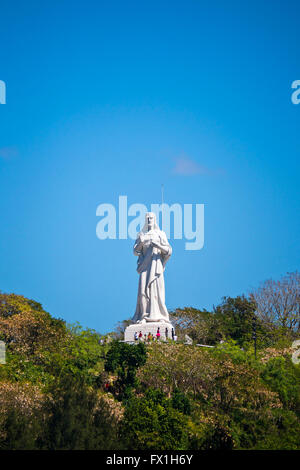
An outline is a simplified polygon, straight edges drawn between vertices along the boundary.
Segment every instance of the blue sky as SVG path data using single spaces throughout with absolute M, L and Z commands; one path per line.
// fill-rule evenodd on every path
M 150 2 L 124 1 L 36 1 L 18 2 L 5 0 L 1 2 L 0 57 L 0 80 L 5 81 L 7 89 L 6 104 L 0 106 L 0 260 L 0 289 L 4 292 L 14 292 L 37 300 L 53 315 L 104 332 L 110 331 L 116 323 L 134 314 L 138 280 L 132 240 L 99 240 L 96 236 L 96 209 L 99 203 L 117 204 L 119 195 L 128 195 L 128 203 L 159 203 L 162 182 L 167 203 L 205 204 L 205 244 L 201 251 L 185 251 L 184 240 L 170 240 L 174 253 L 166 268 L 166 302 L 169 309 L 187 306 L 210 309 L 226 295 L 233 296 L 248 292 L 262 281 L 299 269 L 299 210 L 300 106 L 291 103 L 292 81 L 300 79 L 300 6 L 298 1 L 154 1 Z

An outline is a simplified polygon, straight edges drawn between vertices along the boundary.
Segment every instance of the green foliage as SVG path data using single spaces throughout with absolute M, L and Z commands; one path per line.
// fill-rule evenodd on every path
M 288 410 L 277 409 L 272 411 L 272 420 L 265 429 L 265 433 L 260 433 L 260 435 L 255 434 L 255 429 L 252 435 L 256 437 L 256 442 L 252 449 L 257 450 L 299 450 L 300 444 L 300 423 L 295 414 Z
M 105 365 L 105 370 L 108 372 L 112 372 L 117 373 L 118 378 L 114 385 L 114 391 L 119 400 L 130 397 L 132 388 L 137 387 L 136 370 L 146 362 L 146 348 L 144 344 L 140 342 L 136 345 L 127 344 L 115 341 L 112 344 L 106 356 Z
M 172 401 L 166 398 L 164 394 L 158 390 L 148 389 L 144 397 L 133 397 L 126 402 L 125 412 L 121 430 L 121 434 L 127 445 L 131 450 L 158 450 L 186 449 L 188 436 L 186 427 L 187 419 L 182 413 L 172 407 Z
M 42 449 L 55 450 L 70 450 L 74 449 L 81 450 L 103 450 L 118 449 L 120 445 L 117 434 L 117 424 L 114 417 L 110 412 L 104 401 L 98 398 L 95 390 L 88 388 L 83 381 L 70 375 L 65 375 L 49 387 L 46 402 L 43 410 L 47 418 L 44 425 L 44 430 L 37 443 L 38 447 Z
M 211 352 L 212 355 L 217 358 L 220 359 L 227 357 L 231 359 L 234 364 L 239 364 L 246 363 L 250 364 L 255 368 L 259 367 L 259 362 L 255 360 L 254 355 L 254 349 L 250 347 L 247 349 L 241 348 L 235 340 L 229 338 L 229 339 L 220 344 L 217 345 Z
M 31 450 L 36 449 L 36 442 L 37 436 L 41 431 L 41 423 L 38 416 L 36 414 L 27 416 L 18 412 L 16 409 L 13 408 L 8 410 L 0 427 L 0 450 Z
M 262 372 L 261 376 L 264 382 L 269 386 L 272 391 L 277 392 L 284 407 L 293 411 L 300 417 L 300 370 L 299 365 L 294 365 L 288 357 L 276 357 L 269 360 L 266 364 Z
M 94 330 L 90 329 L 84 329 L 78 324 L 67 325 L 67 330 L 70 336 L 70 340 L 66 344 L 62 357 L 64 361 L 62 368 L 65 374 L 68 371 L 79 377 L 84 378 L 85 382 L 91 384 L 98 381 L 102 371 L 104 370 L 104 364 L 105 352 L 108 348 L 104 345 L 100 344 L 101 335 Z
M 221 330 L 220 323 L 217 317 L 212 313 L 205 310 L 200 310 L 190 307 L 186 307 L 182 309 L 177 309 L 170 313 L 170 319 L 176 330 L 179 339 L 184 339 L 184 335 L 186 334 L 191 337 L 194 342 L 202 344 L 213 345 L 219 342 L 223 338 L 223 334 Z
M 235 298 L 227 297 L 223 297 L 223 302 L 215 308 L 215 314 L 220 323 L 222 332 L 223 332 L 226 338 L 230 338 L 236 341 L 239 346 L 243 346 L 245 343 L 249 343 L 252 339 L 252 328 L 253 318 L 255 314 L 256 304 L 252 300 L 248 300 L 245 296 L 239 296 Z M 261 325 L 258 323 L 257 330 L 257 334 L 259 334 Z
M 190 415 L 191 413 L 191 404 L 189 398 L 179 389 L 177 388 L 173 391 L 172 396 L 172 407 L 177 410 L 186 415 Z
M 254 342 L 254 324 L 255 326 L 256 344 L 257 350 L 269 347 L 283 348 L 289 346 L 293 339 L 297 339 L 297 335 L 295 331 L 272 322 L 265 320 L 263 316 L 259 316 L 256 311 L 257 307 L 254 296 L 246 297 L 244 295 L 233 298 L 231 297 L 224 297 L 221 304 L 214 308 L 214 312 L 209 312 L 205 310 L 199 310 L 191 307 L 179 308 L 170 313 L 170 318 L 175 327 L 179 340 L 184 340 L 185 333 L 189 336 L 197 343 L 211 345 L 217 345 L 222 340 L 233 340 L 241 347 L 246 349 L 253 348 Z
M 262 380 L 261 376 L 264 366 L 258 359 L 255 361 L 253 351 L 242 350 L 234 341 L 229 341 L 210 349 L 200 348 L 178 344 L 164 345 L 153 345 L 148 348 L 149 353 L 147 362 L 139 372 L 140 378 L 145 387 L 154 386 L 158 389 L 173 393 L 178 389 L 192 401 L 192 410 L 191 417 L 188 423 L 189 449 L 252 449 L 264 445 L 264 440 L 271 431 L 273 441 L 278 443 L 278 436 L 282 435 L 282 442 L 286 441 L 286 446 L 295 444 L 288 444 L 290 438 L 284 434 L 289 432 L 287 428 L 279 429 L 280 421 L 275 419 L 272 410 L 282 410 L 282 403 L 276 389 Z M 297 417 L 293 410 L 291 399 L 288 405 L 291 413 L 289 417 L 296 427 Z M 292 384 L 299 388 L 299 376 Z
M 206 348 L 174 342 L 146 344 L 139 342 L 133 345 L 119 341 L 107 342 L 94 330 L 82 328 L 79 324 L 69 325 L 45 312 L 40 303 L 12 294 L 0 294 L 0 337 L 7 342 L 6 364 L 0 366 L 0 449 L 84 449 L 127 450 L 290 449 L 299 449 L 300 419 L 300 368 L 290 361 L 288 348 L 293 338 L 290 330 L 256 319 L 258 354 L 255 360 L 252 336 L 255 304 L 245 297 L 227 298 L 212 313 L 191 308 L 178 309 L 171 315 L 180 338 L 187 334 L 196 342 L 215 346 Z M 119 338 L 127 323 L 119 324 Z
M 12 381 L 21 382 L 29 382 L 33 384 L 47 385 L 53 380 L 53 376 L 46 370 L 44 365 L 40 364 L 36 364 L 33 359 L 29 359 L 20 354 L 14 354 L 7 350 L 6 357 L 6 362 L 5 367 L 0 367 L 0 380 L 4 380 L 8 379 Z
M 44 311 L 39 303 L 27 298 L 13 294 L 4 294 L 0 293 L 0 338 L 6 342 L 7 352 L 20 357 L 25 361 L 29 361 L 33 364 L 42 365 L 45 352 L 48 354 L 54 353 L 57 349 L 67 338 L 66 324 L 63 320 L 53 318 L 49 313 Z
M 265 327 L 265 331 L 261 339 L 262 345 L 265 347 L 270 347 L 278 349 L 282 349 L 290 347 L 294 339 L 298 339 L 298 335 L 289 329 L 284 327 L 267 324 Z
M 235 444 L 226 416 L 217 414 L 207 417 L 197 410 L 197 414 L 196 412 L 188 423 L 188 450 L 234 450 Z

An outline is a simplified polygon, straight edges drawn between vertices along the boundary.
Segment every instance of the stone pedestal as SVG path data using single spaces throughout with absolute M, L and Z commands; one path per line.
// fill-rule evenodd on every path
M 146 339 L 144 335 L 148 336 L 149 332 L 156 338 L 157 329 L 160 328 L 160 340 L 172 339 L 172 330 L 173 326 L 171 323 L 163 322 L 148 322 L 142 323 L 133 324 L 129 326 L 125 329 L 124 338 L 124 342 L 135 341 L 134 337 L 135 331 L 139 335 L 140 332 L 142 332 L 143 340 Z M 168 335 L 166 339 L 166 327 L 168 331 Z

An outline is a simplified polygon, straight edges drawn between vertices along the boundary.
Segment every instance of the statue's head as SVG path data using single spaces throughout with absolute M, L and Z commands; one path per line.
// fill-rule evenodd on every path
M 158 224 L 157 226 L 156 218 L 156 214 L 153 212 L 147 212 L 145 216 L 145 223 L 143 228 L 141 232 L 144 233 L 148 232 L 150 230 L 160 230 Z
M 162 233 L 156 221 L 156 214 L 153 212 L 147 212 L 145 215 L 145 223 L 142 229 L 139 233 L 142 234 L 144 234 L 151 230 L 153 230 L 157 231 L 161 234 Z
M 151 212 L 147 212 L 145 218 L 145 224 L 147 227 L 147 229 L 148 231 L 153 229 L 156 228 L 157 224 L 156 223 L 156 217 L 155 213 Z

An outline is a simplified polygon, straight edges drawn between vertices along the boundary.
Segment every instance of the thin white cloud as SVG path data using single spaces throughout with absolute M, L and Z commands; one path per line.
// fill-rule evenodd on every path
M 206 174 L 208 173 L 208 169 L 203 166 L 200 165 L 196 162 L 185 156 L 183 156 L 175 159 L 175 166 L 173 169 L 173 173 L 180 175 L 191 175 L 202 174 Z

